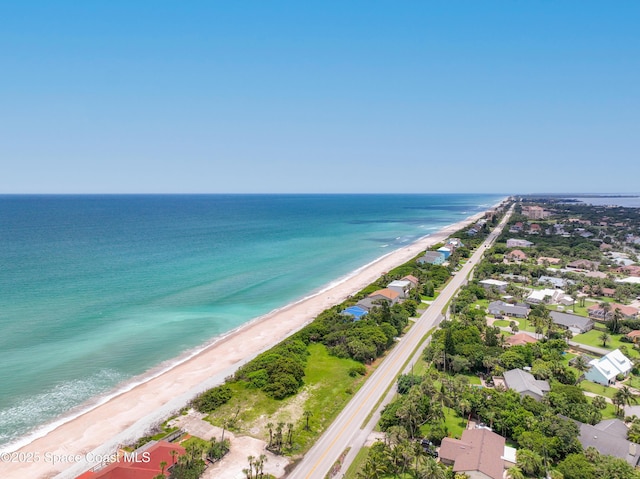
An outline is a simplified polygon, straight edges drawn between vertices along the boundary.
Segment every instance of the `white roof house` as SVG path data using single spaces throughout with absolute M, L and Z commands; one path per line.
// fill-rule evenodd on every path
M 560 301 L 565 295 L 564 291 L 557 289 L 543 289 L 541 290 L 533 290 L 526 300 L 529 303 L 539 304 L 540 303 L 556 303 Z
M 606 385 L 613 384 L 618 373 L 627 376 L 633 367 L 632 363 L 627 357 L 623 355 L 619 349 L 617 349 L 600 358 L 592 360 L 589 364 L 591 368 L 585 375 L 585 379 L 601 384 Z
M 412 285 L 410 281 L 406 280 L 395 280 L 388 284 L 387 288 L 392 290 L 398 292 L 402 298 L 406 297 Z

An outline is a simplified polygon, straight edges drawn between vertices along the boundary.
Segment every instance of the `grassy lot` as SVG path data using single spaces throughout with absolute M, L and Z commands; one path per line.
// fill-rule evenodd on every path
M 610 387 L 605 386 L 585 380 L 580 383 L 580 388 L 586 391 L 604 396 L 613 399 L 614 394 L 616 393 L 617 389 Z
M 369 447 L 363 447 L 359 451 L 354 460 L 348 469 L 344 476 L 344 479 L 356 479 L 358 470 L 363 466 L 367 459 L 369 452 Z
M 432 301 L 434 300 L 439 296 L 440 292 L 438 291 L 437 290 L 434 294 L 434 296 L 431 296 L 421 295 L 421 299 L 425 301 Z
M 574 336 L 572 341 L 587 345 L 603 348 L 602 341 L 599 337 L 603 332 L 594 329 L 589 332 Z M 630 357 L 635 357 L 639 355 L 638 351 L 634 348 L 632 344 L 621 341 L 622 335 L 619 334 L 615 335 L 610 335 L 610 336 L 604 349 L 610 350 L 612 351 L 621 347 L 625 346 Z
M 267 440 L 269 435 L 266 426 L 268 422 L 275 424 L 279 422 L 294 423 L 294 437 L 292 453 L 298 453 L 306 451 L 343 408 L 364 381 L 362 376 L 352 377 L 349 374 L 350 369 L 361 364 L 350 359 L 342 359 L 331 356 L 324 345 L 312 343 L 309 347 L 310 354 L 305 371 L 305 385 L 298 395 L 280 401 L 269 397 L 260 390 L 250 389 L 240 382 L 228 384 L 234 391 L 234 399 L 211 414 L 208 419 L 212 424 L 221 426 L 225 420 L 238 416 L 235 424 L 230 427 L 233 431 Z M 304 430 L 305 420 L 302 414 L 306 410 L 311 411 L 310 431 Z

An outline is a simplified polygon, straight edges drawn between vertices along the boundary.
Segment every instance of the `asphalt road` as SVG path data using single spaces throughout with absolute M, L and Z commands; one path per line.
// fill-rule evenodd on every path
M 490 246 L 501 233 L 503 228 L 511 214 L 511 209 L 500 223 L 457 273 L 425 312 L 414 325 L 400 340 L 326 431 L 287 477 L 289 479 L 323 479 L 345 450 L 349 447 L 354 449 L 362 447 L 365 438 L 362 430 L 366 418 L 374 409 L 379 400 L 394 383 L 404 364 L 410 359 L 427 332 L 442 320 L 441 312 L 460 287 L 465 283 L 472 270 L 481 259 L 486 248 Z

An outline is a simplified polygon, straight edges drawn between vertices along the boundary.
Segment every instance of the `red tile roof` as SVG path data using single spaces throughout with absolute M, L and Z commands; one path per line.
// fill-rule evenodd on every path
M 463 432 L 460 440 L 449 438 L 443 438 L 439 454 L 440 458 L 454 463 L 453 472 L 467 472 L 478 471 L 493 479 L 502 479 L 504 470 L 504 462 L 502 458 L 504 453 L 505 438 L 486 429 L 471 429 Z
M 386 288 L 384 289 L 378 290 L 370 294 L 369 297 L 372 298 L 379 295 L 384 297 L 392 301 L 398 298 L 400 295 L 399 293 L 390 289 Z
M 505 343 L 510 346 L 519 345 L 524 345 L 528 343 L 534 343 L 538 341 L 531 336 L 525 333 L 518 333 L 505 339 Z
M 154 444 L 147 449 L 140 452 L 135 457 L 131 456 L 130 462 L 126 462 L 122 457 L 118 462 L 115 462 L 100 470 L 92 472 L 86 472 L 76 479 L 152 479 L 160 474 L 162 470 L 160 465 L 161 461 L 166 463 L 165 474 L 168 477 L 167 467 L 171 466 L 179 456 L 184 454 L 185 450 L 182 446 L 164 441 L 161 441 Z M 171 451 L 178 451 L 178 455 L 174 457 L 171 456 Z

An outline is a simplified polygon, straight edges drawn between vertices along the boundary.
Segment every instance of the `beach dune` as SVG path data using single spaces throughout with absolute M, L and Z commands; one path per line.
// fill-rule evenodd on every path
M 219 339 L 203 350 L 173 367 L 92 408 L 83 414 L 67 421 L 11 454 L 3 453 L 3 477 L 16 478 L 73 478 L 90 468 L 100 464 L 100 459 L 113 453 L 119 445 L 132 442 L 146 433 L 153 425 L 158 424 L 185 405 L 188 401 L 200 392 L 221 383 L 243 363 L 282 340 L 311 321 L 322 311 L 340 302 L 377 279 L 384 273 L 409 260 L 430 246 L 443 240 L 462 227 L 484 215 L 480 213 L 423 238 L 408 246 L 390 253 L 317 294 L 268 314 Z

